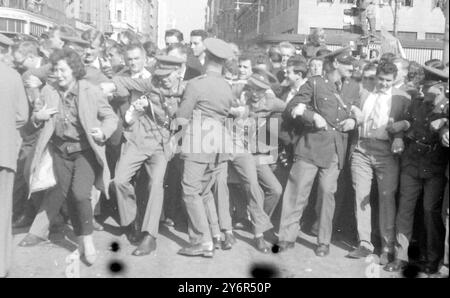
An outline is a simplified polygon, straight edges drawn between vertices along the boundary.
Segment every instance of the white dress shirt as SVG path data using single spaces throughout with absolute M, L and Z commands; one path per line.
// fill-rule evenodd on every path
M 384 93 L 375 91 L 370 93 L 364 104 L 362 112 L 364 117 L 364 121 L 360 128 L 360 136 L 363 138 L 367 138 L 383 140 L 389 140 L 389 135 L 386 129 L 391 120 L 390 116 L 392 105 L 392 89 L 391 89 Z

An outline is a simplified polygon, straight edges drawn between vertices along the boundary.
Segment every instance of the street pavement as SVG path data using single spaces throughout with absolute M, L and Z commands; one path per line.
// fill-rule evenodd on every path
M 331 254 L 325 258 L 316 257 L 313 250 L 315 246 L 315 238 L 304 234 L 300 232 L 295 249 L 282 254 L 276 254 L 264 255 L 255 250 L 252 245 L 252 236 L 249 232 L 241 231 L 235 231 L 238 241 L 231 251 L 217 251 L 213 259 L 197 258 L 191 258 L 177 255 L 177 251 L 187 243 L 188 238 L 187 234 L 164 226 L 160 228 L 157 251 L 150 256 L 142 257 L 130 256 L 135 247 L 129 244 L 126 238 L 112 219 L 107 219 L 106 224 L 106 231 L 95 233 L 95 242 L 100 255 L 94 266 L 89 267 L 79 262 L 74 253 L 76 246 L 67 235 L 71 235 L 70 228 L 52 235 L 50 241 L 33 248 L 22 248 L 17 245 L 24 236 L 26 231 L 17 231 L 14 240 L 13 267 L 9 277 L 16 278 L 62 278 L 67 277 L 100 278 L 120 277 L 129 278 L 253 278 L 255 272 L 272 272 L 275 277 L 292 278 L 399 278 L 398 274 L 385 273 L 380 266 L 376 264 L 376 257 L 365 260 L 353 260 L 345 258 L 351 247 L 343 241 L 335 241 L 331 248 Z M 113 248 L 119 248 L 116 252 Z

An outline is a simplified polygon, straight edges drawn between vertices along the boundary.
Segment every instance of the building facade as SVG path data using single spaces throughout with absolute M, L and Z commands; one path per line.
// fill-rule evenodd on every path
M 84 30 L 87 28 L 91 27 L 95 28 L 104 32 L 108 32 L 112 30 L 111 25 L 110 13 L 109 4 L 110 0 L 98 0 L 94 1 L 84 0 L 66 0 L 66 13 L 67 17 L 75 20 L 77 29 L 80 30 Z
M 253 0 L 253 5 L 245 5 L 237 14 L 236 26 L 239 33 L 239 40 L 248 40 L 257 37 L 258 17 L 258 1 L 261 5 L 260 16 L 260 34 L 268 35 L 283 34 L 294 34 L 307 35 L 315 28 L 323 28 L 328 35 L 344 34 L 345 19 L 344 10 L 353 7 L 355 0 Z M 445 18 L 440 8 L 436 7 L 436 0 L 403 0 L 398 13 L 398 36 L 403 40 L 442 40 L 444 36 L 445 24 Z M 377 8 L 377 31 L 384 27 L 391 31 L 393 30 L 394 19 L 392 9 L 386 0 L 379 0 Z
M 151 36 L 156 42 L 158 27 L 158 0 L 110 0 L 110 11 L 112 30 L 114 34 L 129 29 L 142 34 Z
M 45 31 L 56 25 L 65 25 L 74 26 L 74 21 L 66 17 L 65 11 L 66 5 L 65 0 L 0 0 L 0 33 L 12 36 L 19 34 L 24 34 L 38 37 Z

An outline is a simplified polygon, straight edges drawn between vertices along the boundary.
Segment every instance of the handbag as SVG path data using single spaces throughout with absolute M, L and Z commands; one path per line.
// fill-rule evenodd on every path
M 39 162 L 35 172 L 31 180 L 30 193 L 34 193 L 49 189 L 53 187 L 57 184 L 56 178 L 53 167 L 53 159 L 48 146 L 47 146 L 43 153 L 40 161 Z

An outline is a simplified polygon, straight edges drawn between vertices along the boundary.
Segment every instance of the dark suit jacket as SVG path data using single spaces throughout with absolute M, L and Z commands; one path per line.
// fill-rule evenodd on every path
M 351 106 L 359 106 L 360 96 L 360 86 L 356 82 L 349 80 L 344 82 L 341 92 L 339 93 L 333 83 L 321 77 L 312 77 L 303 85 L 298 94 L 288 105 L 284 117 L 289 122 L 295 126 L 290 128 L 299 136 L 295 151 L 296 156 L 317 166 L 323 168 L 327 168 L 331 165 L 334 155 L 338 154 L 339 166 L 342 169 L 345 163 L 348 145 L 349 133 L 340 132 L 338 128 L 340 122 L 353 117 L 350 112 Z M 329 128 L 325 131 L 316 129 L 314 125 L 314 114 L 317 113 L 327 120 Z M 302 117 L 298 120 L 292 118 L 291 113 L 300 103 L 307 104 L 307 109 Z M 341 106 L 338 96 L 344 101 L 345 107 Z

